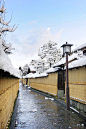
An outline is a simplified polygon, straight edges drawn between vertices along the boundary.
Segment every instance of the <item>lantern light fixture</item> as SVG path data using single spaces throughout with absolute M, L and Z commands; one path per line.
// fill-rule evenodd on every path
M 70 54 L 71 52 L 71 46 L 73 46 L 73 44 L 68 44 L 67 41 L 65 45 L 64 43 L 61 47 L 63 47 L 63 55 L 66 53 Z

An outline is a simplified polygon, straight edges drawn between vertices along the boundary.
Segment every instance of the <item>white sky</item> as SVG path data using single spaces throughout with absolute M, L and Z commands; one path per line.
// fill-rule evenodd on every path
M 25 64 L 30 62 L 32 59 L 36 59 L 38 58 L 37 53 L 38 53 L 38 49 L 44 44 L 48 42 L 50 40 L 57 42 L 59 47 L 67 41 L 67 42 L 75 45 L 76 46 L 80 44 L 82 44 L 86 42 L 86 0 L 70 0 L 72 1 L 66 0 L 42 0 L 16 0 L 14 1 L 10 0 L 6 0 L 5 2 L 5 6 L 7 9 L 6 17 L 6 21 L 9 21 L 12 13 L 12 20 L 10 24 L 11 26 L 14 24 L 19 24 L 19 25 L 16 31 L 11 33 L 9 32 L 6 37 L 7 42 L 10 42 L 15 49 L 11 55 L 9 56 L 14 67 L 17 67 L 25 65 Z M 13 10 L 13 14 L 12 12 Z

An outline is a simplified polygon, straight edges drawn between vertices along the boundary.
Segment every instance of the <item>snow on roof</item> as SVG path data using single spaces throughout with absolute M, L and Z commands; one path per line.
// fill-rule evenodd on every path
M 81 67 L 85 65 L 86 65 L 86 56 L 84 57 L 79 59 L 72 62 L 68 64 L 69 69 L 72 68 Z
M 60 69 L 56 67 L 54 68 L 50 68 L 45 71 L 47 73 L 52 73 Z
M 24 78 L 34 78 L 41 77 L 45 77 L 49 75 L 46 73 L 37 74 L 39 73 L 31 73 L 27 74 Z
M 37 73 L 30 73 L 25 76 L 23 77 L 26 78 L 35 78 L 35 74 Z
M 72 52 L 82 49 L 82 48 L 86 47 L 86 43 L 82 44 L 73 49 Z
M 29 65 L 30 69 L 30 71 L 35 71 L 37 70 L 33 67 L 35 66 Z
M 3 51 L 1 43 L 1 38 L 0 41 L 0 69 L 4 70 L 5 71 L 10 73 L 10 75 L 12 75 L 16 77 L 20 78 L 20 76 L 19 71 L 15 69 L 11 63 L 10 59 L 9 58 L 5 52 Z
M 45 77 L 49 75 L 46 73 L 42 73 L 36 76 L 37 77 Z
M 62 58 L 59 62 L 53 65 L 53 67 L 57 67 L 58 66 L 64 64 L 66 59 L 64 58 Z
M 53 66 L 53 67 L 57 67 L 58 66 L 66 63 L 66 57 L 62 58 L 59 62 L 54 65 Z M 68 56 L 68 61 L 70 61 L 74 59 L 78 59 L 78 57 L 77 53 L 73 53 L 72 55 Z

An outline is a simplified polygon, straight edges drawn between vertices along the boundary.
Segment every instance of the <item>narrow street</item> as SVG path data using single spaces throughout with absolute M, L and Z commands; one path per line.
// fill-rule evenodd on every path
M 71 111 L 67 111 L 65 107 L 61 107 L 63 106 L 59 104 L 52 98 L 49 98 L 37 93 L 33 91 L 29 88 L 24 86 L 21 85 L 23 84 L 20 84 L 19 93 L 16 103 L 13 116 L 12 117 L 11 126 L 10 124 L 10 129 L 43 129 L 83 129 L 85 128 L 81 121 L 85 121 L 75 113 Z

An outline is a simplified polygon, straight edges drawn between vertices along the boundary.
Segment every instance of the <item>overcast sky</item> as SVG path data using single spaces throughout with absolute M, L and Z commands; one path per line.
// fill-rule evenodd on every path
M 11 55 L 9 56 L 11 60 L 14 67 L 17 67 L 25 65 L 25 64 L 30 62 L 33 59 L 37 59 L 37 56 L 38 50 L 41 46 L 49 41 L 49 40 L 57 42 L 59 47 L 67 41 L 67 42 L 75 45 L 76 46 L 80 44 L 82 44 L 86 42 L 86 0 L 4 0 L 5 2 L 5 7 L 7 8 L 6 12 L 6 22 L 7 20 L 8 22 L 12 15 L 12 19 L 11 22 L 9 25 L 11 26 L 15 24 L 17 25 L 19 24 L 18 28 L 14 31 L 16 32 L 8 33 L 7 32 L 6 41 L 12 43 L 12 45 L 15 49 Z

